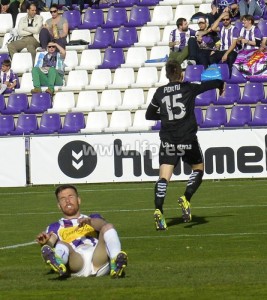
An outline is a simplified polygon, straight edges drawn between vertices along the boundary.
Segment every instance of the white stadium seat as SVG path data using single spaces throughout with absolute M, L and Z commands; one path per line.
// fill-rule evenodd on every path
M 47 112 L 50 113 L 65 113 L 71 110 L 75 105 L 75 100 L 74 93 L 72 92 L 56 92 L 54 96 L 52 108 L 48 109 Z
M 158 26 L 142 26 L 141 29 L 139 39 L 137 43 L 134 43 L 134 46 L 149 47 L 156 45 L 156 43 L 160 41 L 160 30 Z
M 62 89 L 64 91 L 80 90 L 84 88 L 87 84 L 88 86 L 88 75 L 86 70 L 71 70 L 68 75 L 67 82 L 66 86 L 63 86 Z
M 155 6 L 153 10 L 152 17 L 151 21 L 146 24 L 149 26 L 156 26 L 154 25 L 162 26 L 166 25 L 171 21 L 173 20 L 173 11 L 171 6 Z
M 157 81 L 158 83 L 158 77 L 157 68 L 155 67 L 142 67 L 138 70 L 136 82 L 131 85 L 132 88 L 147 88 L 152 87 Z
M 97 68 L 97 66 L 101 64 L 102 62 L 101 53 L 100 49 L 86 49 L 82 51 L 82 52 L 79 65 L 74 68 L 77 70 L 93 70 Z
M 129 89 L 126 89 L 124 92 L 123 100 L 122 101 L 122 106 L 121 104 L 118 108 L 118 110 L 130 110 L 137 109 L 143 105 L 144 103 L 144 93 L 143 89 L 139 88 L 133 88 Z
M 134 69 L 132 68 L 118 68 L 115 70 L 114 77 L 112 84 L 108 85 L 108 88 L 111 89 L 124 89 L 128 88 L 131 84 L 135 82 L 135 78 Z
M 132 124 L 131 116 L 131 112 L 129 111 L 113 111 L 111 116 L 110 123 L 109 127 L 105 128 L 104 131 L 107 132 L 112 132 L 127 131 L 128 129 Z
M 91 111 L 99 104 L 98 95 L 97 91 L 80 91 L 78 97 L 76 106 L 73 108 L 72 109 L 73 112 L 82 112 Z
M 137 68 L 142 67 L 147 59 L 147 52 L 146 47 L 132 47 L 127 50 L 126 60 L 125 63 L 120 66 L 123 68 L 129 68 L 127 67 Z
M 117 89 L 118 90 L 113 89 L 115 90 L 103 90 L 101 95 L 100 102 L 99 106 L 95 107 L 95 111 L 111 111 L 115 110 L 118 106 L 120 106 L 122 102 L 122 98 L 121 91 Z
M 150 130 L 153 125 L 155 125 L 156 122 L 155 121 L 147 120 L 145 118 L 146 110 L 137 110 L 135 113 L 133 122 L 133 126 L 129 127 L 128 126 L 128 131 L 145 131 Z
M 93 133 L 102 132 L 108 125 L 108 119 L 107 112 L 103 111 L 99 112 L 89 112 L 87 119 L 86 126 L 84 129 L 81 129 L 81 133 Z

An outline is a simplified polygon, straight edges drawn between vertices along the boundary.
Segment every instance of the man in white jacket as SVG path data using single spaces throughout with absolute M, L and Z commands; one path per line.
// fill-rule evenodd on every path
M 39 33 L 41 29 L 43 24 L 43 20 L 42 16 L 36 14 L 37 9 L 35 4 L 31 3 L 27 8 L 27 15 L 21 18 L 18 25 L 18 30 L 19 39 L 8 44 L 8 48 L 11 59 L 15 53 L 19 52 L 26 47 L 28 51 L 32 54 L 33 64 L 34 64 L 36 53 L 36 49 L 40 46 L 39 39 Z

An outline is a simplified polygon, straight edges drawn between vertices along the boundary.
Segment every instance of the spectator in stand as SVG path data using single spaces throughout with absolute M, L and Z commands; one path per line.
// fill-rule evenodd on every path
M 239 0 L 238 3 L 240 15 L 241 19 L 244 15 L 250 15 L 256 17 L 254 16 L 262 17 L 266 7 L 265 0 Z
M 240 32 L 239 38 L 237 40 L 237 44 L 240 49 L 259 49 L 262 39 L 262 34 L 259 28 L 254 25 L 254 19 L 252 15 L 245 15 L 241 18 L 242 24 L 243 22 L 243 27 Z
M 171 49 L 170 55 L 169 56 L 169 60 L 175 60 L 180 64 L 182 64 L 185 59 L 187 59 L 189 53 L 188 50 L 188 41 L 190 37 L 194 37 L 196 32 L 196 31 L 189 28 L 188 27 L 188 23 L 186 19 L 184 18 L 178 18 L 176 24 L 178 29 L 174 29 L 170 34 L 169 42 L 169 46 Z
M 216 43 L 220 40 L 216 32 L 210 30 L 208 22 L 206 18 L 202 17 L 200 17 L 197 22 L 199 27 L 199 29 L 196 33 L 196 37 L 190 37 L 188 41 L 189 56 L 188 57 L 188 64 L 191 65 L 199 64 L 204 65 L 205 68 L 207 68 L 209 64 L 209 57 L 211 52 L 214 48 Z
M 11 61 L 7 59 L 8 60 L 4 60 L 2 63 L 0 74 L 0 94 L 7 93 L 12 93 L 16 87 L 17 83 L 17 78 L 15 74 L 13 72 L 11 68 Z
M 231 24 L 231 20 L 230 16 L 228 12 L 223 12 L 215 22 L 211 25 L 211 30 L 214 31 L 220 32 L 220 43 L 216 45 L 217 50 L 212 51 L 210 57 L 210 64 L 218 63 L 223 62 L 221 63 L 227 62 L 229 69 L 230 75 L 231 77 L 233 63 L 234 63 L 237 56 L 237 40 L 239 37 L 239 30 Z M 223 25 L 221 29 L 219 27 L 220 22 L 223 22 Z
M 49 86 L 45 92 L 51 95 L 55 94 L 54 93 L 54 86 L 63 86 L 64 70 L 64 61 L 66 54 L 65 49 L 58 44 L 53 42 L 49 42 L 47 49 L 47 54 L 41 53 L 40 52 L 37 64 L 32 70 L 32 74 L 34 89 L 31 90 L 32 93 L 38 93 L 42 91 L 40 86 Z
M 8 13 L 12 15 L 13 25 L 13 27 L 15 27 L 16 21 L 17 16 L 19 12 L 20 2 L 16 0 L 11 3 L 10 4 L 10 0 L 1 0 L 1 4 L 0 11 L 1 14 Z
M 217 20 L 220 15 L 224 12 L 228 12 L 231 18 L 238 16 L 239 12 L 238 7 L 238 0 L 213 0 L 211 4 L 211 11 L 212 23 Z
M 68 31 L 68 23 L 66 19 L 60 15 L 58 9 L 58 5 L 56 4 L 52 4 L 50 10 L 50 12 L 52 16 L 52 18 L 48 19 L 41 30 L 39 36 L 41 47 L 42 49 L 46 49 L 49 42 L 53 41 L 65 49 L 67 42 L 66 37 L 67 39 Z
M 34 64 L 36 54 L 36 50 L 39 46 L 39 34 L 42 27 L 43 21 L 42 16 L 36 14 L 36 4 L 29 4 L 27 10 L 27 15 L 21 18 L 18 25 L 18 34 L 20 39 L 12 42 L 8 44 L 8 50 L 12 59 L 14 53 L 20 52 L 20 51 L 25 48 L 30 52 L 32 56 L 33 64 Z

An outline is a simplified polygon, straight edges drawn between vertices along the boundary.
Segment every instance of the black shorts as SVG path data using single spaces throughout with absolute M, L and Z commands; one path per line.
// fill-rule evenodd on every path
M 160 165 L 165 164 L 172 165 L 176 166 L 179 162 L 180 158 L 182 158 L 182 160 L 190 165 L 203 163 L 204 161 L 202 151 L 199 144 L 197 140 L 189 144 L 170 144 L 167 142 L 161 141 L 159 157 L 159 163 Z

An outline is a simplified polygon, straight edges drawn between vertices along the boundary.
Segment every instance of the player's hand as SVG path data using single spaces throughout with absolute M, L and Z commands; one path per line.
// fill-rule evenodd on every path
M 90 225 L 91 221 L 90 222 L 90 218 L 82 218 L 78 219 L 79 226 L 77 227 L 82 227 L 86 225 L 86 224 L 89 225 Z
M 47 244 L 47 243 L 51 237 L 53 233 L 54 232 L 50 232 L 48 233 L 43 232 L 39 234 L 36 238 L 36 242 L 40 244 L 40 245 L 44 245 Z

